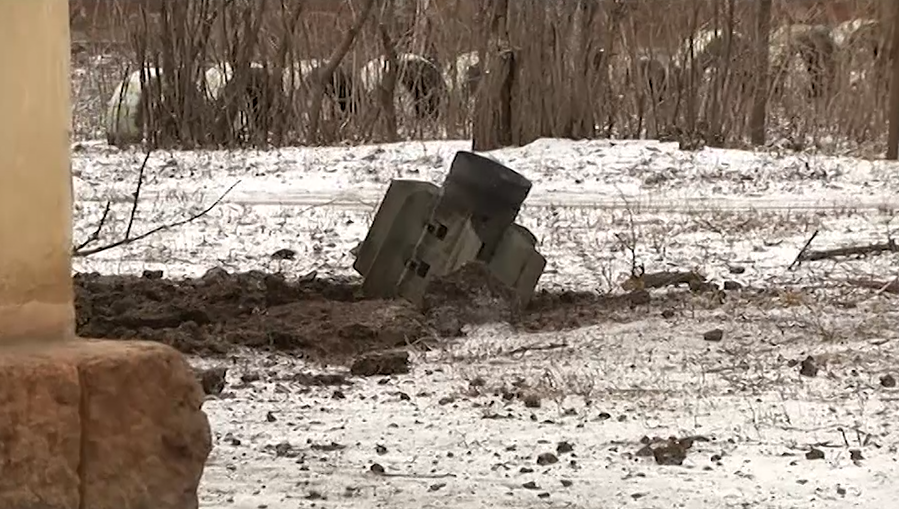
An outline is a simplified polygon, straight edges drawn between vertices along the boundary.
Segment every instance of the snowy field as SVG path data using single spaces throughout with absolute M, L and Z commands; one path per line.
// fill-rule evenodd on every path
M 535 182 L 519 221 L 535 233 L 548 263 L 541 287 L 620 292 L 634 259 L 650 271 L 697 270 L 715 282 L 754 288 L 713 305 L 703 296 L 673 298 L 667 307 L 562 333 L 519 334 L 499 323 L 475 328 L 439 349 L 414 352 L 412 374 L 381 379 L 350 378 L 350 386 L 304 386 L 291 375 L 318 369 L 297 359 L 246 352 L 228 361 L 228 387 L 205 404 L 216 442 L 202 483 L 201 508 L 389 507 L 705 508 L 888 507 L 899 497 L 896 418 L 899 394 L 889 376 L 897 376 L 898 296 L 857 281 L 889 283 L 899 276 L 899 252 L 860 259 L 808 262 L 792 271 L 789 267 L 815 230 L 812 250 L 884 242 L 893 237 L 899 205 L 899 165 L 810 155 L 780 155 L 712 149 L 682 153 L 674 143 L 540 140 L 523 148 L 495 151 L 491 155 Z M 149 161 L 133 231 L 139 233 L 202 210 L 239 181 L 217 207 L 198 220 L 129 245 L 75 260 L 75 270 L 122 274 L 162 268 L 169 277 L 200 275 L 215 265 L 237 271 L 259 269 L 289 274 L 352 274 L 350 249 L 362 240 L 382 194 L 393 177 L 441 181 L 456 151 L 470 147 L 461 142 L 403 142 L 395 145 L 218 152 L 156 152 Z M 76 244 L 93 233 L 107 201 L 114 202 L 99 243 L 117 239 L 125 229 L 142 155 L 91 142 L 74 147 Z M 694 437 L 681 466 L 641 455 L 642 438 Z M 296 261 L 273 260 L 271 254 L 284 247 L 297 251 Z M 705 341 L 705 332 L 720 328 L 721 341 Z

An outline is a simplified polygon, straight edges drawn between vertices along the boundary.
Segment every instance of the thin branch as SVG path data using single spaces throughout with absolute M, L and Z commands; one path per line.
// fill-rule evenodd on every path
M 317 144 L 319 137 L 319 128 L 321 121 L 321 113 L 325 84 L 331 81 L 336 70 L 352 46 L 357 36 L 366 22 L 375 4 L 375 0 L 367 0 L 362 11 L 341 42 L 331 54 L 326 65 L 319 70 L 313 82 L 313 101 L 310 113 L 309 144 Z
M 133 222 L 135 218 L 138 206 L 140 194 L 144 177 L 146 166 L 153 150 L 147 150 L 143 161 L 139 169 L 139 174 L 135 192 L 133 194 L 132 208 L 129 217 L 129 219 L 124 238 L 126 239 L 130 238 Z
M 881 281 L 855 278 L 846 280 L 848 283 L 859 287 L 875 290 L 877 294 L 886 293 L 899 294 L 899 278 L 897 278 L 887 282 Z
M 83 250 L 87 246 L 92 243 L 99 240 L 100 234 L 104 226 L 109 214 L 112 201 L 107 201 L 105 207 L 103 214 L 94 232 L 90 235 L 80 244 L 73 249 L 73 254 Z
M 817 228 L 806 242 L 803 247 L 788 268 L 788 270 L 793 270 L 800 265 L 805 259 L 806 254 L 811 244 L 818 234 L 819 230 Z
M 175 222 L 162 225 L 135 237 L 122 239 L 113 243 L 88 250 L 78 251 L 73 252 L 73 257 L 85 257 L 138 241 L 160 232 L 188 224 L 204 216 L 220 204 L 223 200 L 241 181 L 239 180 L 233 184 L 211 204 L 203 210 L 184 219 Z

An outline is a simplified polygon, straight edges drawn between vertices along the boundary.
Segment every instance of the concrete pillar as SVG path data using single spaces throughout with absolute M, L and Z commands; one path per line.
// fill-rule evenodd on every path
M 70 102 L 68 0 L 0 0 L 0 403 L 0 508 L 93 509 L 145 508 L 181 509 L 198 507 L 197 488 L 212 444 L 208 420 L 202 409 L 203 393 L 188 363 L 175 349 L 158 343 L 74 340 L 74 313 L 71 268 L 71 180 L 69 160 Z
M 70 102 L 68 0 L 0 0 L 0 344 L 68 339 L 74 337 L 74 315 L 70 252 L 72 243 L 71 222 L 72 197 L 69 154 L 71 117 Z

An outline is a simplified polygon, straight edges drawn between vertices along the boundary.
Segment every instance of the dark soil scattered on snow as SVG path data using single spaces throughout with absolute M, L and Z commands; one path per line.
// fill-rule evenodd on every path
M 393 349 L 415 343 L 462 335 L 463 325 L 502 321 L 529 331 L 561 330 L 592 324 L 604 320 L 626 321 L 645 317 L 649 296 L 635 293 L 609 297 L 589 292 L 538 292 L 523 311 L 512 293 L 492 278 L 481 265 L 470 265 L 447 277 L 432 282 L 421 310 L 402 300 L 364 299 L 359 279 L 303 279 L 288 281 L 283 276 L 255 271 L 234 274 L 214 268 L 198 279 L 173 280 L 162 278 L 160 274 L 147 273 L 143 276 L 110 276 L 95 274 L 79 274 L 74 277 L 78 334 L 83 337 L 114 339 L 143 339 L 166 343 L 187 354 L 224 354 L 236 346 L 288 351 L 331 362 L 345 362 L 360 354 Z M 667 305 L 653 302 L 653 307 Z

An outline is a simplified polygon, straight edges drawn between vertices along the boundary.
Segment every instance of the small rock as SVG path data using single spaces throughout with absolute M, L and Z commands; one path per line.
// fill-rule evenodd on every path
M 745 273 L 746 270 L 745 267 L 733 265 L 734 266 L 729 266 L 728 269 L 731 274 L 739 275 Z
M 519 473 L 526 474 L 535 472 L 533 471 L 535 470 L 529 467 L 521 467 L 519 471 Z
M 539 455 L 536 461 L 539 466 L 544 466 L 557 463 L 559 461 L 557 456 L 555 454 L 548 452 Z
M 375 448 L 376 453 L 379 455 L 383 455 L 387 453 L 387 448 L 381 444 L 377 444 Z
M 454 402 L 456 400 L 451 396 L 446 396 L 439 399 L 438 402 L 439 405 L 446 405 Z
M 538 498 L 549 498 L 550 496 L 551 495 L 547 492 L 542 492 L 538 494 Z
M 142 278 L 152 280 L 159 280 L 163 278 L 164 272 L 161 270 L 144 270 L 142 274 Z
M 676 441 L 668 441 L 668 443 L 658 447 L 653 448 L 652 453 L 657 464 L 671 466 L 682 465 L 684 460 L 686 459 L 686 448 Z
M 668 308 L 669 309 L 666 309 L 661 312 L 661 316 L 666 319 L 670 319 L 674 317 L 676 312 L 672 309 Z
M 540 489 L 534 481 L 529 481 L 521 485 L 523 488 L 533 490 Z
M 881 385 L 886 388 L 892 388 L 896 387 L 896 380 L 892 375 L 888 374 L 881 377 L 880 380 Z
M 825 453 L 819 449 L 813 447 L 805 455 L 806 459 L 811 460 L 825 459 Z
M 800 363 L 800 369 L 799 374 L 802 376 L 811 377 L 815 377 L 819 369 L 816 364 L 815 359 L 811 356 L 809 356 Z
M 566 441 L 562 441 L 557 444 L 557 454 L 564 454 L 569 453 L 573 451 L 573 445 Z
M 850 449 L 849 451 L 850 455 L 850 459 L 853 461 L 860 461 L 864 459 L 861 450 L 857 449 Z
M 275 445 L 274 450 L 277 457 L 282 457 L 293 458 L 298 456 L 299 454 L 293 447 L 289 442 L 282 442 Z
M 402 374 L 408 373 L 410 369 L 409 355 L 407 351 L 398 350 L 394 351 L 376 352 L 363 355 L 355 359 L 350 370 L 352 375 L 357 376 L 363 376 L 367 377 L 372 376 Z
M 525 407 L 530 408 L 539 408 L 541 405 L 540 397 L 533 393 L 530 393 L 523 396 L 523 400 Z
M 603 421 L 611 418 L 611 414 L 610 414 L 607 412 L 603 411 L 598 414 L 598 419 Z
M 571 487 L 573 484 L 574 483 L 570 480 L 566 479 L 563 479 L 560 481 L 563 487 Z
M 638 457 L 650 457 L 654 455 L 654 453 L 653 448 L 649 445 L 645 445 L 639 449 L 635 454 Z
M 262 378 L 258 373 L 254 372 L 249 372 L 241 375 L 240 380 L 245 384 L 247 384 L 258 381 Z
M 283 248 L 278 250 L 271 254 L 271 258 L 275 260 L 296 260 L 296 252 L 293 250 L 287 248 Z
M 723 284 L 724 290 L 729 291 L 736 291 L 742 289 L 743 285 L 736 281 L 730 280 L 726 280 Z
M 323 500 L 324 496 L 319 492 L 314 490 L 312 490 L 304 497 L 308 500 Z
M 339 400 L 347 399 L 346 398 L 345 394 L 341 391 L 339 390 L 335 390 L 332 395 L 332 399 Z
M 703 335 L 703 340 L 710 342 L 720 342 L 723 338 L 723 330 L 718 328 L 707 331 Z
M 268 411 L 266 414 L 266 421 L 269 422 L 275 422 L 277 419 L 273 413 L 274 412 Z
M 441 489 L 447 485 L 446 483 L 438 483 L 434 484 L 429 487 L 429 491 L 433 492 Z
M 370 467 L 369 469 L 372 473 L 379 474 L 383 474 L 386 472 L 385 471 L 384 467 L 377 463 L 373 463 Z
M 837 494 L 841 496 L 845 496 L 846 492 L 845 488 L 842 487 L 838 485 L 836 489 Z

